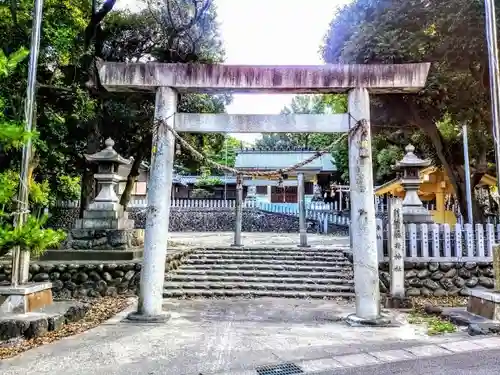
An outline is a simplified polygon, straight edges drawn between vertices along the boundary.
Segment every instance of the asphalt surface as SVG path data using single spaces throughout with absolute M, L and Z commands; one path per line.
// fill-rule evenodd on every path
M 487 375 L 500 374 L 500 350 L 486 350 L 453 355 L 414 360 L 402 362 L 390 363 L 382 365 L 366 366 L 354 368 L 348 368 L 312 373 L 308 373 L 311 375 L 394 375 L 398 374 L 413 375 Z

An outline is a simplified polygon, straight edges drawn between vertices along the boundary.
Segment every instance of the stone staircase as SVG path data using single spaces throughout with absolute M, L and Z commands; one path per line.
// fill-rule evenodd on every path
M 344 255 L 345 248 L 340 247 L 330 248 L 309 248 L 303 249 L 296 247 L 267 248 L 262 246 L 259 247 L 238 249 L 229 247 L 197 249 L 186 259 L 180 267 L 165 276 L 164 298 L 223 297 L 267 297 L 332 299 L 354 297 L 354 285 L 351 265 Z

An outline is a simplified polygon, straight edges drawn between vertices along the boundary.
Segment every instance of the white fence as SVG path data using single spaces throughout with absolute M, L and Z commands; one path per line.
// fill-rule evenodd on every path
M 451 226 L 447 224 L 404 224 L 404 252 L 406 261 L 463 262 L 492 262 L 492 248 L 495 243 L 500 243 L 500 225 L 486 224 L 475 224 L 455 225 Z M 384 227 L 381 219 L 377 219 L 377 247 L 380 260 L 388 261 L 388 229 Z
M 235 207 L 235 200 L 209 199 L 173 199 L 171 203 L 171 207 L 205 207 L 209 208 L 214 207 L 231 208 Z M 298 203 L 268 203 L 260 201 L 244 200 L 245 207 L 255 207 L 259 205 L 266 204 L 266 210 L 274 212 L 282 212 L 281 210 L 288 210 L 289 211 L 298 210 Z M 338 202 L 326 203 L 320 201 L 318 202 L 308 202 L 308 208 L 312 210 L 330 212 L 339 212 L 339 206 Z M 134 208 L 143 208 L 147 207 L 147 199 L 132 198 L 127 207 Z M 80 203 L 79 201 L 60 201 L 56 203 L 56 207 L 69 208 L 78 208 Z M 376 212 L 387 212 L 387 207 L 377 196 L 374 201 Z M 342 207 L 344 211 L 349 209 L 349 205 L 345 203 Z
M 171 201 L 171 207 L 201 208 L 235 208 L 235 200 L 220 200 L 198 199 L 175 199 Z M 132 199 L 127 206 L 130 208 L 147 208 L 147 199 Z M 63 202 L 57 202 L 56 206 L 63 208 L 78 208 L 80 204 L 80 201 L 65 201 Z

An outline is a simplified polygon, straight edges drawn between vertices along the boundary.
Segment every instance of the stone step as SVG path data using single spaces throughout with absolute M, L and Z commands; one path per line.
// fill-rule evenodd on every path
M 175 275 L 210 276 L 254 277 L 265 277 L 288 278 L 301 278 L 310 279 L 323 278 L 327 279 L 336 278 L 352 278 L 352 272 L 342 271 L 344 270 L 327 272 L 319 271 L 315 272 L 287 271 L 265 270 L 248 270 L 234 269 L 230 270 L 226 269 L 184 269 L 180 268 L 175 271 Z
M 290 298 L 313 299 L 354 299 L 354 293 L 348 292 L 316 292 L 269 290 L 241 289 L 220 289 L 216 290 L 204 289 L 164 289 L 163 296 L 165 298 L 192 298 L 201 297 L 210 298 L 233 297 L 248 297 L 252 298 L 259 297 Z
M 198 275 L 173 274 L 165 277 L 165 282 L 181 282 L 185 283 L 194 282 L 232 283 L 241 283 L 245 282 L 254 283 L 291 284 L 303 284 L 326 285 L 352 285 L 354 281 L 346 278 L 318 278 L 296 277 L 285 277 L 287 278 L 276 277 L 228 276 Z
M 308 255 L 323 254 L 327 255 L 332 254 L 342 254 L 346 251 L 350 251 L 350 247 L 340 247 L 324 248 L 320 249 L 316 248 L 301 248 L 297 247 L 293 248 L 249 248 L 245 247 L 241 248 L 236 248 L 232 247 L 230 248 L 219 248 L 215 249 L 203 248 L 198 248 L 194 250 L 196 254 L 204 253 L 209 254 L 225 254 L 229 253 L 234 254 L 245 254 L 249 253 L 256 254 L 269 254 L 302 255 Z
M 311 266 L 300 264 L 284 264 L 280 263 L 272 264 L 221 264 L 215 263 L 217 264 L 184 264 L 180 266 L 180 269 L 185 270 L 265 270 L 288 271 L 317 272 L 340 272 L 353 270 L 349 263 L 349 266 L 337 265 L 331 265 L 327 266 L 319 265 Z
M 256 264 L 265 265 L 290 265 L 313 266 L 331 266 L 335 265 L 344 266 L 348 266 L 351 264 L 346 260 L 313 261 L 283 260 L 276 260 L 270 259 L 266 260 L 256 259 L 252 259 L 251 261 L 247 259 L 243 259 L 225 258 L 223 260 L 217 259 L 193 259 L 189 258 L 183 263 L 187 265 L 210 264 L 215 264 L 236 265 L 240 264 L 244 265 L 251 264 L 258 265 Z
M 303 284 L 274 283 L 250 282 L 244 281 L 246 282 L 223 282 L 219 283 L 213 282 L 165 282 L 164 288 L 169 290 L 178 289 L 201 289 L 199 290 L 208 289 L 228 289 L 269 290 L 302 291 L 342 292 L 354 292 L 354 285 L 337 285 Z
M 273 255 L 251 254 L 204 254 L 194 254 L 190 255 L 189 259 L 215 259 L 219 260 L 234 259 L 241 259 L 252 260 L 256 259 L 265 260 L 284 260 L 307 261 L 347 261 L 343 254 L 337 255 L 328 255 L 324 256 L 320 255 Z

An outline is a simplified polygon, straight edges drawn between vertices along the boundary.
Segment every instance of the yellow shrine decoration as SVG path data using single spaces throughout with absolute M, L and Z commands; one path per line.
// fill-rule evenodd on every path
M 456 217 L 453 211 L 447 210 L 445 205 L 446 199 L 454 194 L 453 188 L 449 181 L 448 177 L 441 168 L 433 167 L 429 167 L 420 171 L 421 184 L 418 193 L 422 202 L 432 202 L 434 209 L 430 211 L 433 218 L 436 223 L 456 224 Z M 399 179 L 388 182 L 376 188 L 375 193 L 378 196 L 391 195 L 403 198 L 405 193 Z M 496 191 L 496 177 L 485 174 L 478 185 L 490 189 L 491 192 Z

